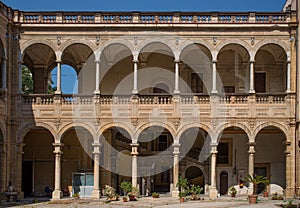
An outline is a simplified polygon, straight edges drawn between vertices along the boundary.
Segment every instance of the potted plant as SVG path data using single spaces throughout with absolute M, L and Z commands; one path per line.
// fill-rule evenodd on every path
M 159 193 L 155 192 L 153 192 L 152 195 L 153 198 L 159 198 Z
M 122 183 L 121 181 L 120 188 L 124 189 L 123 190 L 125 196 L 126 195 L 130 192 L 132 191 L 132 183 L 131 182 L 123 181 Z
M 177 188 L 178 186 L 179 190 L 179 194 L 180 202 L 184 202 L 186 196 L 186 192 L 188 187 L 188 180 L 183 178 L 180 176 L 179 175 L 178 182 L 176 185 Z
M 104 190 L 104 194 L 107 196 L 107 200 L 112 201 L 117 201 L 119 199 L 119 195 L 117 193 L 116 195 L 116 190 L 112 187 L 107 186 Z
M 188 191 L 191 195 L 191 199 L 193 200 L 197 200 L 199 199 L 198 194 L 199 196 L 203 189 L 203 188 L 198 185 L 196 185 L 192 184 L 188 189 Z
M 263 184 L 268 184 L 269 182 L 269 181 L 266 177 L 262 176 L 258 176 L 260 175 L 254 177 L 253 175 L 249 174 L 248 173 L 246 177 L 245 175 L 245 180 L 248 181 L 248 182 L 253 184 L 253 193 L 249 195 L 248 194 L 249 202 L 250 204 L 254 204 L 257 203 L 257 199 L 258 195 L 256 194 L 257 186 L 257 185 L 262 183 Z
M 235 197 L 237 193 L 237 191 L 234 186 L 231 186 L 229 189 L 229 194 L 232 196 L 230 197 Z
M 136 199 L 138 195 L 139 190 L 137 189 L 139 188 L 133 187 L 132 186 L 131 192 L 128 193 L 129 201 L 137 201 L 137 199 Z
M 264 197 L 268 197 L 269 196 L 268 187 L 270 183 L 270 182 L 271 181 L 267 180 L 264 185 L 265 185 L 265 190 L 264 188 L 263 195 Z
M 80 197 L 79 193 L 74 193 L 72 196 L 73 198 L 77 199 L 81 198 Z

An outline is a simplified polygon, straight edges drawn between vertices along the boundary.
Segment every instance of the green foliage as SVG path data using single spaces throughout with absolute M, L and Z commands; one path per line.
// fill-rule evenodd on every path
M 270 184 L 270 181 L 266 178 L 268 177 L 261 176 L 259 175 L 254 177 L 253 175 L 249 174 L 248 173 L 245 177 L 245 180 L 249 182 L 249 183 L 253 183 L 253 195 L 257 194 L 256 193 L 257 185 L 263 183 L 261 184 L 268 185 Z
M 229 194 L 231 194 L 233 196 L 235 196 L 237 192 L 237 191 L 234 186 L 232 186 L 229 188 L 229 192 L 228 190 Z
M 122 183 L 121 181 L 120 188 L 122 188 L 125 193 L 128 193 L 132 191 L 133 187 L 132 188 L 132 183 L 131 182 L 123 181 Z
M 189 188 L 188 186 L 188 193 L 195 195 L 199 195 L 203 190 L 203 188 L 198 185 L 196 185 L 192 184 L 192 186 L 191 184 Z
M 154 192 L 152 194 L 153 199 L 154 198 L 159 198 L 160 195 L 158 194 L 160 193 Z
M 177 182 L 176 187 L 180 188 L 179 189 L 179 197 L 183 197 L 186 196 L 188 189 L 188 180 L 185 178 L 181 178 L 183 177 L 179 176 L 178 180 L 178 184 Z
M 33 92 L 33 79 L 32 74 L 29 68 L 23 65 L 22 68 L 22 90 L 24 94 L 32 94 Z

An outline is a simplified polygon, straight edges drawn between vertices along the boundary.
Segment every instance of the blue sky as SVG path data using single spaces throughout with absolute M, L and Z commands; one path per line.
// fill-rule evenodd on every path
M 137 0 L 114 0 L 112 1 L 102 0 L 41 0 L 3 0 L 4 3 L 13 8 L 26 11 L 97 11 L 247 11 L 281 11 L 282 8 L 286 0 L 207 0 Z

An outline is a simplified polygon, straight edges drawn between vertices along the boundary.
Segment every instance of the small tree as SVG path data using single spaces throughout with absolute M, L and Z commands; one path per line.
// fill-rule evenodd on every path
M 176 185 L 177 188 L 178 186 L 179 190 L 179 197 L 181 198 L 185 196 L 186 196 L 186 194 L 188 187 L 188 181 L 185 177 L 185 179 L 180 176 L 179 175 L 178 182 Z
M 123 190 L 125 196 L 126 195 L 131 192 L 132 192 L 132 187 L 133 189 L 132 184 L 131 182 L 123 181 L 122 183 L 121 181 L 120 188 L 124 189 Z
M 266 185 L 270 183 L 270 181 L 266 178 L 268 177 L 261 176 L 259 175 L 254 177 L 253 175 L 249 174 L 248 173 L 245 177 L 245 180 L 248 181 L 248 182 L 253 184 L 253 191 L 252 195 L 256 195 L 257 185 L 261 183 Z

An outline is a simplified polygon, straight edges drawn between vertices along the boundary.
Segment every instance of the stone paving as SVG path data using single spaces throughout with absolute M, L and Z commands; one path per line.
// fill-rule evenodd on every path
M 249 204 L 246 197 L 236 197 L 238 198 L 223 197 L 213 200 L 206 198 L 202 198 L 205 200 L 201 200 L 193 201 L 189 200 L 183 203 L 179 203 L 179 199 L 175 198 L 167 197 L 161 197 L 157 199 L 150 197 L 146 197 L 142 198 L 139 198 L 138 201 L 131 202 L 113 201 L 111 202 L 107 201 L 103 198 L 99 200 L 85 199 L 78 199 L 66 198 L 62 200 L 56 201 L 51 201 L 48 199 L 43 198 L 37 199 L 26 199 L 19 202 L 10 202 L 0 203 L 1 208 L 7 207 L 24 208 L 79 208 L 83 207 L 96 208 L 131 208 L 133 207 L 144 208 L 201 208 L 257 208 L 271 208 L 280 207 L 280 204 L 284 204 L 288 201 L 276 201 L 260 197 L 258 203 L 253 205 Z M 300 200 L 293 200 L 294 204 L 300 205 Z

